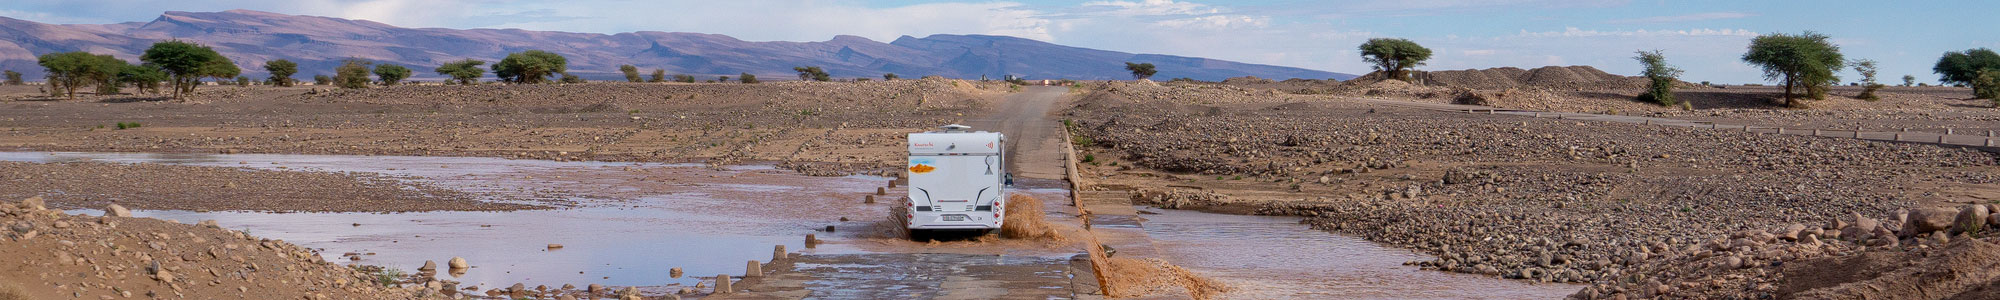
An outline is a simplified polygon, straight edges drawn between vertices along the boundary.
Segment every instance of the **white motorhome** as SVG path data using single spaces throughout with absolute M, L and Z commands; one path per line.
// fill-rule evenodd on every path
M 1001 228 L 1004 212 L 1008 175 L 1005 165 L 1005 136 L 999 132 L 969 131 L 969 126 L 953 124 L 939 127 L 943 130 L 909 134 L 908 195 L 903 217 L 906 226 L 914 236 L 924 231 L 941 230 L 962 230 L 989 231 Z

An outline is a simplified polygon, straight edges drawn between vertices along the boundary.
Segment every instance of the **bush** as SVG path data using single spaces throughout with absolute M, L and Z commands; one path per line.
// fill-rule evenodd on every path
M 897 74 L 893 73 L 887 73 L 883 75 L 883 79 L 886 81 L 891 81 L 896 80 L 900 78 Z
M 674 81 L 684 83 L 692 83 L 696 81 L 695 77 L 691 75 L 681 74 L 677 74 L 672 77 L 674 77 Z
M 629 82 L 642 82 L 642 79 L 637 67 L 632 65 L 627 64 L 619 66 L 620 71 Z
M 1780 33 L 1766 34 L 1753 39 L 1748 51 L 1741 59 L 1746 62 L 1761 67 L 1767 79 L 1780 80 L 1785 84 L 1784 102 L 1789 107 L 1803 107 L 1803 103 L 1796 101 L 1799 96 L 1796 91 L 1802 88 L 1808 98 L 1823 99 L 1829 84 L 1838 81 L 1835 71 L 1843 68 L 1845 61 L 1837 46 L 1830 44 L 1828 36 L 1809 31 L 1802 34 L 1794 35 Z
M 1641 62 L 1644 66 L 1643 76 L 1649 78 L 1649 84 L 1647 90 L 1639 96 L 1640 100 L 1658 104 L 1664 106 L 1674 106 L 1678 104 L 1672 93 L 1676 79 L 1683 71 L 1666 64 L 1663 52 L 1659 50 L 1651 51 L 1638 51 L 1635 59 Z
M 471 85 L 477 82 L 479 78 L 484 76 L 486 70 L 478 66 L 485 65 L 485 61 L 470 59 L 446 63 L 442 65 L 434 70 L 438 75 L 446 75 L 452 78 L 447 83 L 455 82 L 462 85 Z
M 1883 85 L 1878 83 L 1876 79 L 1877 71 L 1876 61 L 1865 59 L 1853 61 L 1854 70 L 1863 77 L 1859 84 L 1864 87 L 1862 92 L 1855 97 L 1869 101 L 1876 101 L 1881 98 L 1875 94 Z
M 1903 82 L 1902 86 L 1906 87 L 1913 86 L 1916 78 L 1914 76 L 1910 75 L 1906 75 L 1902 77 L 1903 81 Z
M 2000 69 L 1991 69 L 1981 71 L 1979 77 L 1974 80 L 1974 93 L 1976 98 L 1981 98 L 1994 100 L 1996 106 L 2000 106 Z
M 322 85 L 320 86 L 328 85 L 332 85 L 334 80 L 330 77 L 325 75 L 314 75 L 315 85 Z
M 565 72 L 560 74 L 559 83 L 566 84 L 584 83 L 586 81 L 579 77 Z
M 359 59 L 346 59 L 342 65 L 336 68 L 336 74 L 333 78 L 334 83 L 342 88 L 353 89 L 362 89 L 367 88 L 370 82 L 369 73 L 371 62 Z
M 719 76 L 717 80 L 711 81 L 709 82 L 727 82 L 731 79 L 730 78 L 729 76 Z
M 760 82 L 755 75 L 746 73 L 739 74 L 739 81 L 743 83 L 750 84 L 758 83 Z
M 665 76 L 665 71 L 662 69 L 656 69 L 652 71 L 652 72 L 648 81 L 657 83 L 666 81 Z
M 11 85 L 24 85 L 23 74 L 12 70 L 4 70 L 4 82 L 0 82 L 0 84 Z
M 116 129 L 122 130 L 127 129 L 138 128 L 142 126 L 140 123 L 134 122 L 120 122 L 116 124 Z
M 169 79 L 169 78 L 161 69 L 138 65 L 126 65 L 117 75 L 118 81 L 132 86 L 146 92 L 158 94 L 161 86 L 160 83 Z
M 405 67 L 394 64 L 382 64 L 375 67 L 373 72 L 380 80 L 383 86 L 391 86 L 396 85 L 411 75 L 412 71 Z
M 1410 40 L 1397 38 L 1373 38 L 1359 46 L 1358 48 L 1365 62 L 1371 63 L 1376 71 L 1384 72 L 1389 78 L 1406 81 L 1412 81 L 1407 70 L 1418 66 L 1423 66 L 1432 55 L 1432 51 Z
M 252 81 L 246 76 L 238 76 L 235 81 L 239 87 L 246 87 L 250 85 Z

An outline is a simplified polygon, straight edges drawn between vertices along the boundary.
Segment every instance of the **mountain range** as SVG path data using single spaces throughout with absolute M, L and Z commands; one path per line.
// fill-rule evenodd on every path
M 0 17 L 0 68 L 18 71 L 38 79 L 42 72 L 35 59 L 40 54 L 69 51 L 87 51 L 133 61 L 152 43 L 173 38 L 211 46 L 243 68 L 253 79 L 265 76 L 262 66 L 267 60 L 286 59 L 299 63 L 300 72 L 294 78 L 309 78 L 317 74 L 331 75 L 343 59 L 356 58 L 411 67 L 423 78 L 438 77 L 428 71 L 445 62 L 470 58 L 493 62 L 514 51 L 543 50 L 567 56 L 571 73 L 590 79 L 619 79 L 617 68 L 625 63 L 637 66 L 645 73 L 662 68 L 669 74 L 718 75 L 755 74 L 768 80 L 794 77 L 793 66 L 819 66 L 837 78 L 878 77 L 888 72 L 911 78 L 932 75 L 959 78 L 999 78 L 1009 75 L 1032 79 L 1130 79 L 1123 62 L 1153 63 L 1159 69 L 1156 78 L 1189 78 L 1212 81 L 1241 76 L 1269 78 L 1348 79 L 1356 75 L 1289 67 L 1253 64 L 1203 58 L 1155 54 L 1138 54 L 1065 46 L 1024 38 L 984 35 L 933 35 L 921 38 L 904 36 L 888 43 L 845 34 L 822 42 L 748 41 L 718 34 L 645 31 L 611 34 L 495 29 L 406 28 L 370 21 L 240 10 L 217 12 L 166 12 L 152 21 L 111 24 L 50 24 Z

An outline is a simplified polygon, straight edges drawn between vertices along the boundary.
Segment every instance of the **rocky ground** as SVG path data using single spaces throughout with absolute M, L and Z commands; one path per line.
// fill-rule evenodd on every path
M 1108 188 L 1141 190 L 1138 202 L 1188 209 L 1307 216 L 1316 227 L 1419 250 L 1439 258 L 1412 264 L 1434 269 L 1542 281 L 1610 284 L 1632 276 L 1661 279 L 1665 262 L 1747 230 L 1765 231 L 1795 224 L 1832 224 L 1834 219 L 1859 214 L 1883 219 L 1901 210 L 2000 201 L 2000 156 L 1972 150 L 1852 140 L 1438 112 L 1371 106 L 1320 95 L 1293 95 L 1228 85 L 1177 83 L 1110 83 L 1097 87 L 1066 113 L 1088 154 L 1088 171 Z M 1789 260 L 1736 252 L 1739 261 L 1780 262 Z M 1736 289 L 1717 294 L 1673 294 L 1755 297 L 1756 289 Z
M 0 162 L 0 177 L 9 183 L 0 187 L 0 199 L 43 196 L 51 207 L 67 209 L 87 208 L 94 209 L 115 203 L 134 209 L 154 210 L 316 212 L 405 212 L 447 210 L 460 211 L 488 211 L 545 208 L 541 206 L 482 201 L 478 196 L 377 174 L 263 170 L 245 168 L 82 162 L 39 163 L 17 162 Z
M 415 282 L 385 271 L 366 272 L 362 269 L 324 262 L 314 251 L 277 240 L 264 239 L 210 224 L 183 224 L 148 218 L 72 215 L 45 208 L 40 199 L 0 202 L 0 257 L 8 258 L 0 261 L 0 299 L 125 299 L 129 298 L 216 299 L 439 299 L 448 289 L 444 282 Z
M 894 169 L 903 145 L 890 137 L 955 122 L 986 112 L 996 97 L 1016 90 L 1004 83 L 930 79 L 862 82 L 782 82 L 755 84 L 603 83 L 557 85 L 405 86 L 359 90 L 207 86 L 185 102 L 141 95 L 84 96 L 72 101 L 41 96 L 30 86 L 0 87 L 0 134 L 0 148 L 17 150 L 471 156 L 572 160 L 734 163 L 753 161 L 777 162 L 812 174 L 837 175 L 858 171 Z M 118 129 L 117 123 L 139 123 L 138 128 Z

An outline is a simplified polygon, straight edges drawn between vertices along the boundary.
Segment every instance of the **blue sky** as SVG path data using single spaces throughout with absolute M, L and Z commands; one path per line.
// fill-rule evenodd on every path
M 1842 1 L 1448 0 L 1222 1 L 1188 0 L 1009 1 L 820 0 L 666 1 L 604 0 L 558 1 L 465 0 L 128 0 L 16 0 L 0 3 L 0 16 L 55 23 L 113 23 L 151 20 L 163 11 L 216 11 L 240 8 L 284 13 L 365 19 L 406 27 L 503 28 L 609 33 L 637 31 L 669 31 L 725 34 L 748 40 L 822 41 L 843 33 L 887 42 L 901 35 L 976 34 L 1010 35 L 1074 46 L 1132 52 L 1196 56 L 1361 74 L 1369 71 L 1353 48 L 1371 37 L 1402 37 L 1417 41 L 1437 53 L 1424 70 L 1441 70 L 1511 66 L 1529 68 L 1550 65 L 1590 65 L 1617 74 L 1636 75 L 1639 65 L 1630 58 L 1636 50 L 1664 49 L 1670 62 L 1686 70 L 1683 80 L 1740 83 L 1764 81 L 1760 72 L 1738 60 L 1749 40 L 1757 34 L 1814 30 L 1831 36 L 1849 58 L 1880 60 L 1882 81 L 1899 83 L 1901 75 L 1916 75 L 1921 83 L 1937 80 L 1929 68 L 1942 53 L 1979 47 L 2000 48 L 2000 26 L 1993 22 L 2000 1 Z M 1852 81 L 1856 76 L 1848 69 L 1842 79 Z

